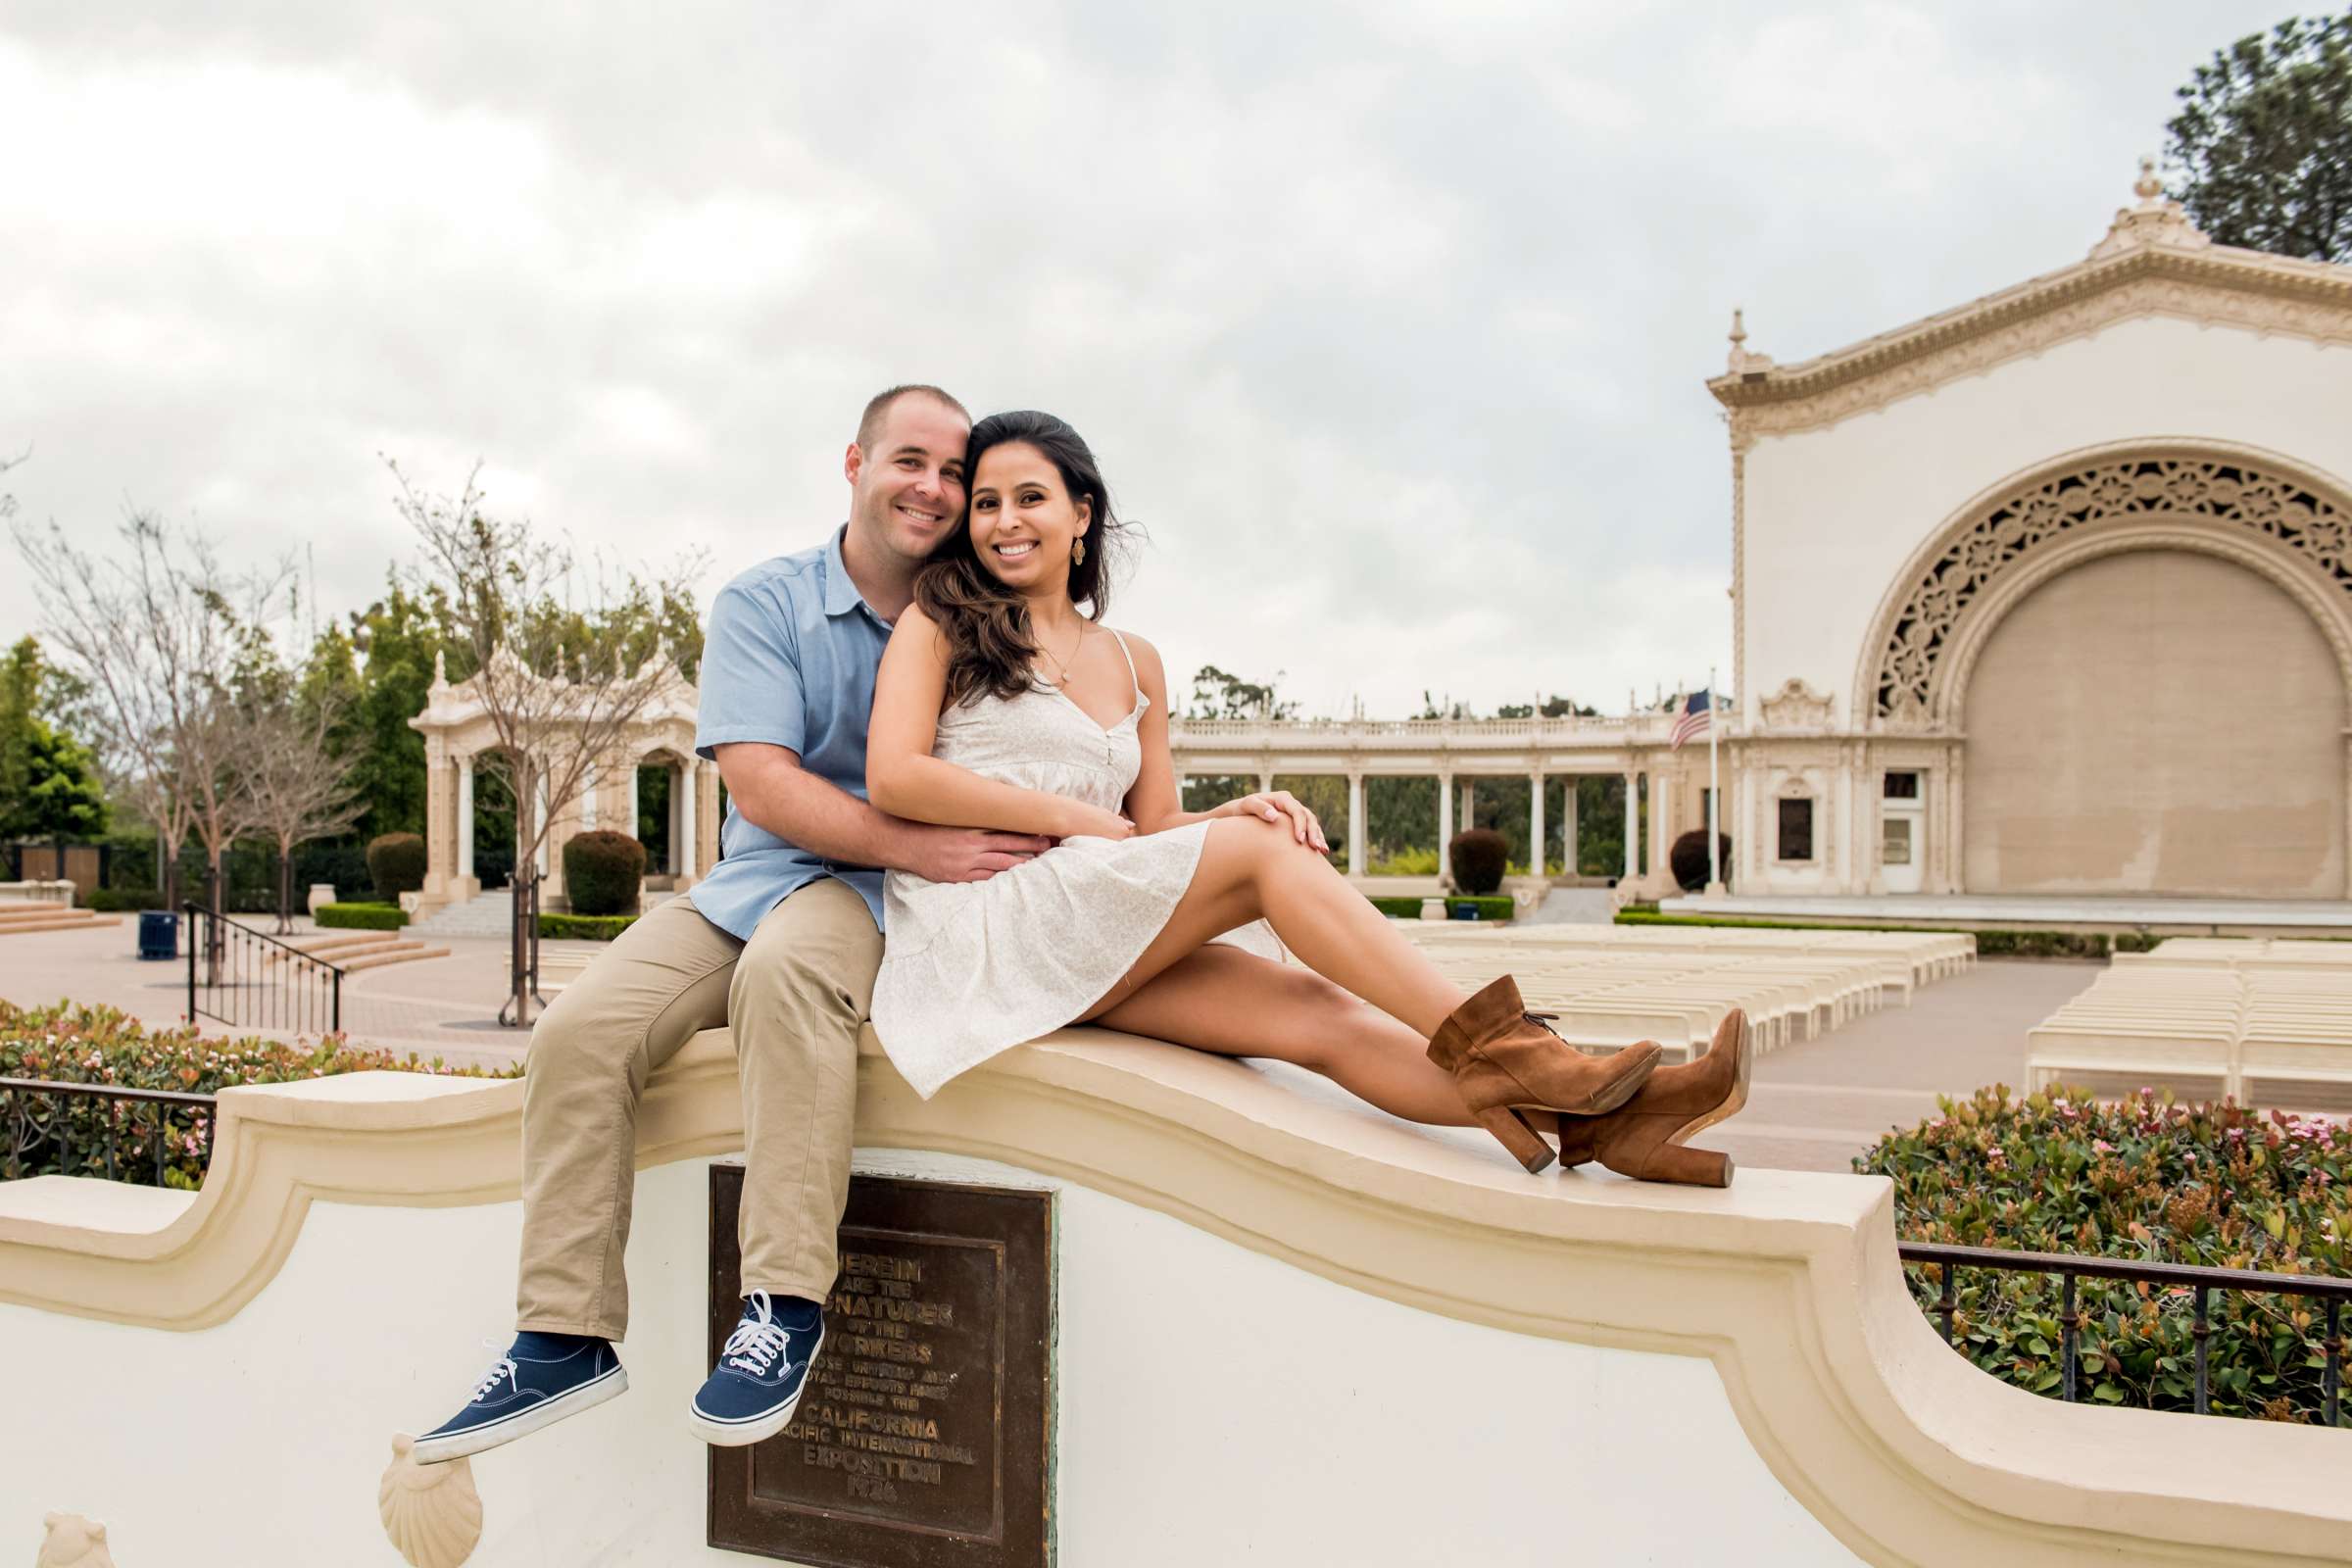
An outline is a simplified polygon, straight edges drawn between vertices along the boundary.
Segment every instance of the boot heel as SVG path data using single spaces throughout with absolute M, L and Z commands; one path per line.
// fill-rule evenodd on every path
M 1551 1149 L 1521 1114 L 1509 1107 L 1497 1107 L 1474 1112 L 1478 1124 L 1496 1138 L 1529 1174 L 1537 1174 L 1547 1168 L 1556 1157 Z
M 1736 1165 L 1730 1154 L 1674 1144 L 1662 1144 L 1623 1165 L 1610 1165 L 1621 1174 L 1641 1180 L 1720 1189 L 1730 1186 Z

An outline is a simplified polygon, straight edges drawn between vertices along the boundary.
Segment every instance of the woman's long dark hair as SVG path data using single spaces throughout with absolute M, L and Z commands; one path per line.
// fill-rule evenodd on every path
M 963 522 L 919 570 L 914 581 L 914 599 L 940 627 L 950 647 L 946 701 L 951 707 L 976 701 L 983 693 L 1008 699 L 1034 686 L 1032 662 L 1038 652 L 1025 599 L 995 577 L 979 560 L 971 539 L 968 512 Z M 1113 561 L 1128 526 L 1114 516 L 1107 489 L 1091 449 L 1070 424 L 1045 412 L 1022 411 L 987 416 L 971 429 L 965 461 L 966 484 L 976 477 L 982 457 L 996 446 L 1018 443 L 1034 447 L 1055 466 L 1073 503 L 1088 502 L 1091 521 L 1085 540 L 1085 559 L 1069 567 L 1068 594 L 1092 621 L 1101 621 L 1107 610 Z

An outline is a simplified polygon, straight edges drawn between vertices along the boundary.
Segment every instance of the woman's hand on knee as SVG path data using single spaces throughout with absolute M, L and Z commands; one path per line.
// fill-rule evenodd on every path
M 1295 842 L 1310 848 L 1319 854 L 1329 855 L 1330 847 L 1316 814 L 1289 792 L 1278 790 L 1253 794 L 1221 805 L 1208 813 L 1212 816 L 1234 816 L 1255 819 L 1272 826 L 1287 828 Z

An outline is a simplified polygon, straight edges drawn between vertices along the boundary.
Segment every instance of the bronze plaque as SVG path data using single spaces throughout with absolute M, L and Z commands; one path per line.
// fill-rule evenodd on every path
M 855 1175 L 840 1235 L 841 1272 L 826 1305 L 825 1340 L 791 1426 L 754 1446 L 710 1448 L 709 1544 L 830 1568 L 1042 1568 L 1050 1562 L 1051 1348 L 1053 1332 L 1052 1195 L 1048 1192 Z M 740 1317 L 739 1162 L 711 1165 L 710 1354 L 712 1362 Z

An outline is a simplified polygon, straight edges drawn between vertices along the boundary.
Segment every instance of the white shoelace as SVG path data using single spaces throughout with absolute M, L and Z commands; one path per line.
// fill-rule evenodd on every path
M 763 1378 L 778 1355 L 786 1353 L 790 1333 L 774 1322 L 770 1298 L 765 1292 L 753 1292 L 749 1299 L 752 1309 L 731 1334 L 722 1350 L 721 1362 Z
M 511 1387 L 518 1393 L 518 1370 L 512 1356 L 502 1355 L 483 1377 L 468 1402 L 478 1401 L 487 1395 L 501 1378 L 507 1379 Z M 496 1341 L 484 1341 L 485 1348 L 497 1348 Z

